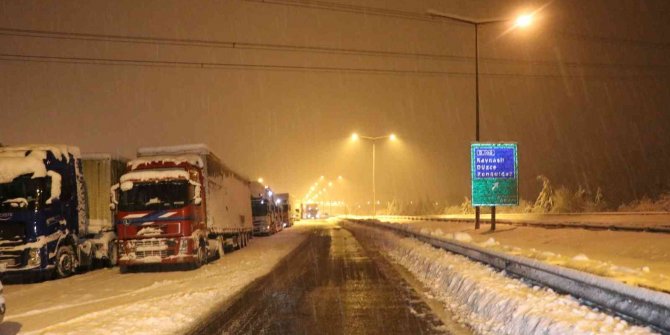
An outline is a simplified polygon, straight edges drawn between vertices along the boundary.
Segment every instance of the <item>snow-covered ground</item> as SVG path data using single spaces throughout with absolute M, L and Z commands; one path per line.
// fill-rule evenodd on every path
M 535 213 L 498 213 L 496 216 L 498 222 L 508 222 L 510 221 L 522 223 L 557 224 L 568 226 L 613 227 L 643 229 L 655 228 L 662 229 L 667 229 L 670 233 L 670 213 L 666 212 L 637 212 L 633 213 L 619 212 L 600 212 L 598 213 L 549 213 L 545 214 Z M 474 214 L 465 215 L 461 214 L 455 214 L 451 215 L 430 215 L 425 217 L 452 220 L 461 220 L 474 221 Z M 481 214 L 482 222 L 490 222 L 490 214 Z
M 660 233 L 576 229 L 551 229 L 531 227 L 522 227 L 499 223 L 495 232 L 490 232 L 488 224 L 483 224 L 481 229 L 475 231 L 473 223 L 450 221 L 446 222 L 436 221 L 420 221 L 383 217 L 382 221 L 408 225 L 417 231 L 476 244 L 490 249 L 540 260 L 551 264 L 563 266 L 615 279 L 625 283 L 662 291 L 670 292 L 670 234 Z M 602 224 L 606 224 L 611 217 L 620 217 L 615 215 L 588 215 L 590 222 Z M 634 216 L 636 220 L 627 215 L 629 223 L 638 220 L 645 220 L 646 215 Z M 663 224 L 658 218 L 646 222 L 657 226 Z M 557 218 L 542 222 L 561 222 Z
M 109 334 L 182 334 L 208 314 L 211 309 L 237 294 L 252 281 L 270 272 L 275 265 L 299 245 L 317 225 L 329 224 L 323 221 L 304 222 L 271 237 L 261 237 L 253 239 L 247 248 L 233 252 L 197 270 L 183 271 L 120 274 L 118 268 L 98 270 L 64 279 L 24 285 L 6 285 L 4 293 L 7 301 L 7 313 L 4 321 L 0 326 L 0 334 Z
M 378 248 L 398 263 L 411 271 L 437 299 L 441 300 L 456 316 L 457 320 L 468 325 L 479 334 L 654 334 L 649 328 L 633 326 L 622 320 L 582 305 L 572 297 L 558 294 L 549 289 L 531 286 L 518 280 L 507 277 L 502 273 L 461 256 L 444 251 L 410 238 L 404 238 L 384 230 L 355 225 L 355 229 L 375 242 Z

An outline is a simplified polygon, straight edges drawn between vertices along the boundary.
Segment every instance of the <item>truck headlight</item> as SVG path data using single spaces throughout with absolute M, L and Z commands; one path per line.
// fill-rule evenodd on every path
M 41 260 L 40 249 L 36 248 L 30 248 L 28 254 L 28 266 L 37 266 L 41 265 Z
M 182 255 L 183 255 L 187 254 L 188 248 L 188 240 L 186 239 L 181 239 L 180 241 L 179 250 L 179 254 Z

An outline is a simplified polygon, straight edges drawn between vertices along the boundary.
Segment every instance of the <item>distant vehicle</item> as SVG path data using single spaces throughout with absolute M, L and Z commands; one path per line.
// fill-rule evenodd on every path
M 108 204 L 109 194 L 105 192 L 99 194 L 95 193 L 87 200 L 86 184 L 78 147 L 59 145 L 25 145 L 27 146 L 0 147 L 0 272 L 5 278 L 11 279 L 15 278 L 46 279 L 54 276 L 60 278 L 72 275 L 79 269 L 90 269 L 96 261 L 101 261 L 110 256 L 108 247 L 115 237 L 114 231 L 90 230 L 88 215 L 89 211 L 88 201 Z M 90 175 L 96 175 L 94 184 L 105 177 L 103 172 L 97 171 Z
M 121 176 L 120 183 L 112 187 L 114 207 L 118 207 L 116 221 L 119 238 L 119 263 L 121 272 L 126 272 L 132 267 L 147 264 L 187 264 L 195 268 L 202 266 L 213 256 L 222 257 L 225 251 L 245 247 L 251 238 L 252 228 L 249 181 L 227 167 L 204 145 L 186 145 L 181 146 L 138 149 L 138 158 L 128 162 L 126 173 Z
M 275 199 L 275 203 L 277 207 L 279 213 L 280 221 L 283 227 L 291 227 L 294 223 L 294 219 L 293 215 L 292 210 L 293 203 L 292 198 L 288 193 L 281 193 L 276 195 Z
M 281 230 L 281 225 L 274 199 L 274 195 L 272 191 L 261 184 L 257 182 L 252 182 L 250 186 L 252 195 L 251 200 L 252 204 L 253 226 L 253 231 L 254 235 L 271 235 L 276 233 Z
M 319 208 L 318 204 L 314 203 L 310 203 L 303 205 L 304 207 L 303 214 L 303 218 L 308 219 L 319 219 L 320 217 Z

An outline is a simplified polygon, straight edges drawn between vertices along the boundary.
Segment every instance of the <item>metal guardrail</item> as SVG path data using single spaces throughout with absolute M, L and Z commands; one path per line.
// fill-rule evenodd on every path
M 534 220 L 502 218 L 497 217 L 496 222 L 500 224 L 507 224 L 516 226 L 535 227 L 551 229 L 571 228 L 574 229 L 599 230 L 628 231 L 633 232 L 670 233 L 670 227 L 638 226 L 640 227 L 613 224 L 607 225 L 592 224 L 579 222 L 553 223 Z M 470 223 L 474 223 L 474 218 L 449 218 L 427 215 L 429 216 L 376 216 L 379 217 L 384 217 L 415 221 L 430 221 L 449 222 Z M 614 216 L 637 215 L 628 213 L 610 213 L 606 215 Z M 647 213 L 641 215 L 667 215 L 667 213 Z M 488 223 L 485 219 L 482 223 L 486 224 Z M 574 216 L 576 214 L 564 214 Z M 563 214 L 552 214 L 558 216 Z
M 532 281 L 560 292 L 571 295 L 626 318 L 631 319 L 652 327 L 663 334 L 670 334 L 670 295 L 660 292 L 628 285 L 609 279 L 567 268 L 554 266 L 534 260 L 492 251 L 474 245 L 423 234 L 409 229 L 400 225 L 381 222 L 374 220 L 366 220 L 346 219 L 350 221 L 387 229 L 406 236 L 412 237 L 436 247 L 452 252 L 489 265 L 493 267 Z

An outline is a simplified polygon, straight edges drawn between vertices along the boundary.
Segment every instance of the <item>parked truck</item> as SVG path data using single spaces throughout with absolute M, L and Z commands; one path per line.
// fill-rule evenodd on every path
M 97 261 L 110 256 L 108 248 L 99 246 L 114 239 L 114 233 L 89 230 L 87 193 L 79 150 L 77 147 L 61 145 L 26 145 L 20 146 L 0 147 L 0 273 L 7 279 L 21 278 L 42 279 L 70 276 L 79 269 L 88 269 Z M 101 202 L 110 201 L 107 193 L 103 200 L 95 199 Z
M 281 193 L 276 195 L 276 199 L 275 202 L 279 213 L 280 221 L 283 227 L 289 227 L 293 226 L 294 222 L 293 207 L 293 200 L 289 193 Z
M 252 235 L 252 222 L 249 185 L 249 181 L 223 164 L 205 145 L 187 145 L 183 146 L 144 148 L 138 149 L 138 158 L 127 163 L 127 172 L 120 177 L 119 183 L 112 187 L 113 207 L 117 207 L 116 222 L 119 244 L 119 264 L 122 273 L 132 267 L 145 264 L 187 264 L 194 268 L 200 267 L 212 257 L 221 257 L 226 249 L 238 249 L 246 246 Z
M 110 209 L 110 187 L 116 183 L 125 170 L 127 159 L 105 153 L 84 153 L 81 158 L 83 175 L 86 183 L 86 192 L 88 201 L 87 212 L 88 222 L 86 236 L 96 244 L 94 259 L 99 261 L 107 267 L 114 267 L 118 261 L 118 245 L 116 241 L 116 230 L 113 213 Z
M 274 194 L 271 189 L 257 182 L 252 182 L 250 186 L 252 194 L 251 202 L 252 204 L 253 226 L 253 235 L 271 235 L 276 233 L 281 230 L 281 225 L 274 198 Z

